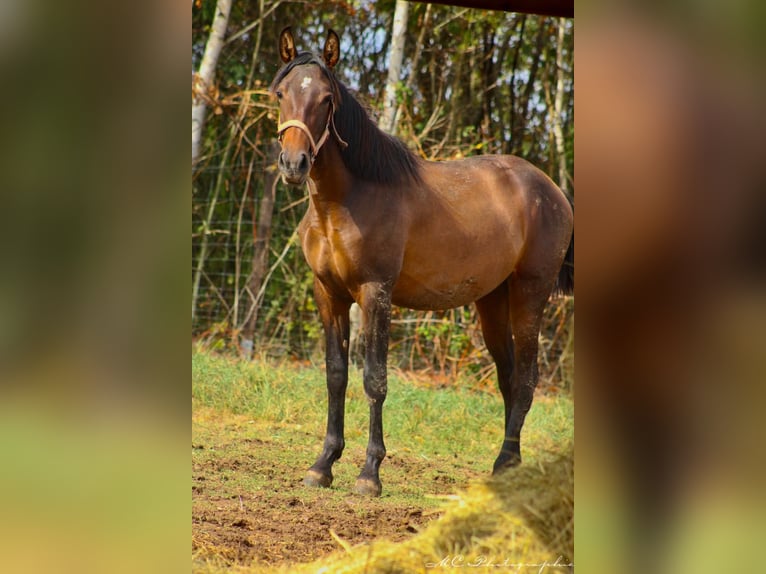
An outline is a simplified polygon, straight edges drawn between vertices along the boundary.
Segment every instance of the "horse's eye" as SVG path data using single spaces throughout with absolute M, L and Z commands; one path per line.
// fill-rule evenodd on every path
M 278 99 L 282 99 L 283 95 L 283 94 L 280 90 L 276 91 L 276 96 Z
M 329 96 L 329 95 L 324 98 L 323 103 L 326 105 L 330 105 L 332 102 L 332 96 Z

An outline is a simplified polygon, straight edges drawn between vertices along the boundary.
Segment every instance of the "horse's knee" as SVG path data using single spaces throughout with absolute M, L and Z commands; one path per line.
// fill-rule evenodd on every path
M 383 402 L 387 394 L 387 374 L 385 366 L 374 368 L 366 367 L 364 377 L 364 390 L 369 402 L 373 404 L 377 402 Z
M 377 403 L 382 403 L 385 401 L 387 394 L 387 383 L 384 381 L 376 383 L 365 384 L 365 393 L 371 406 Z

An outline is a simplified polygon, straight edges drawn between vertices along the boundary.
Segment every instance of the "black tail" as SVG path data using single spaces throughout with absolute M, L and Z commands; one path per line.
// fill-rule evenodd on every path
M 562 266 L 560 270 L 556 286 L 556 291 L 564 295 L 570 295 L 574 294 L 574 232 L 573 232 Z
M 574 294 L 574 229 L 566 252 L 565 257 L 560 270 L 556 286 L 554 291 L 563 295 L 570 295 Z M 574 206 L 570 199 L 570 204 L 574 210 Z

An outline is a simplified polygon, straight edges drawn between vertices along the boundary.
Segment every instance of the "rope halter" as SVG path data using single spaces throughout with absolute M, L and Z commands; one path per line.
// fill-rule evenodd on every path
M 295 119 L 288 120 L 278 124 L 277 131 L 278 139 L 281 145 L 286 130 L 290 128 L 296 128 L 300 130 L 307 136 L 310 146 L 309 160 L 312 166 L 319 151 L 328 138 L 331 131 L 337 140 L 341 148 L 345 148 L 349 145 L 342 139 L 338 133 L 334 123 L 335 106 L 332 102 L 326 126 L 318 142 L 315 141 L 308 127 L 302 121 Z

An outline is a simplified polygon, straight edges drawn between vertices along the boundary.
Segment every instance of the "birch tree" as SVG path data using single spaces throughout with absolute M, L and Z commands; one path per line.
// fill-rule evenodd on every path
M 567 160 L 565 150 L 565 141 L 562 126 L 563 101 L 564 93 L 564 81 L 565 79 L 563 51 L 565 38 L 566 18 L 560 18 L 558 22 L 558 32 L 556 48 L 556 85 L 552 118 L 552 126 L 554 137 L 558 167 L 558 183 L 563 192 L 568 193 L 569 183 L 569 176 L 567 170 Z
M 385 95 L 383 113 L 379 122 L 379 127 L 387 133 L 394 134 L 396 130 L 396 120 L 398 106 L 396 96 L 397 86 L 400 81 L 408 16 L 408 2 L 404 0 L 397 0 L 393 20 L 391 49 L 389 61 L 388 74 L 385 89 Z
M 202 130 L 204 125 L 208 97 L 213 88 L 216 68 L 219 56 L 223 46 L 233 0 L 217 0 L 215 14 L 209 37 L 200 63 L 199 70 L 193 75 L 192 126 L 192 166 L 196 163 L 199 156 Z

